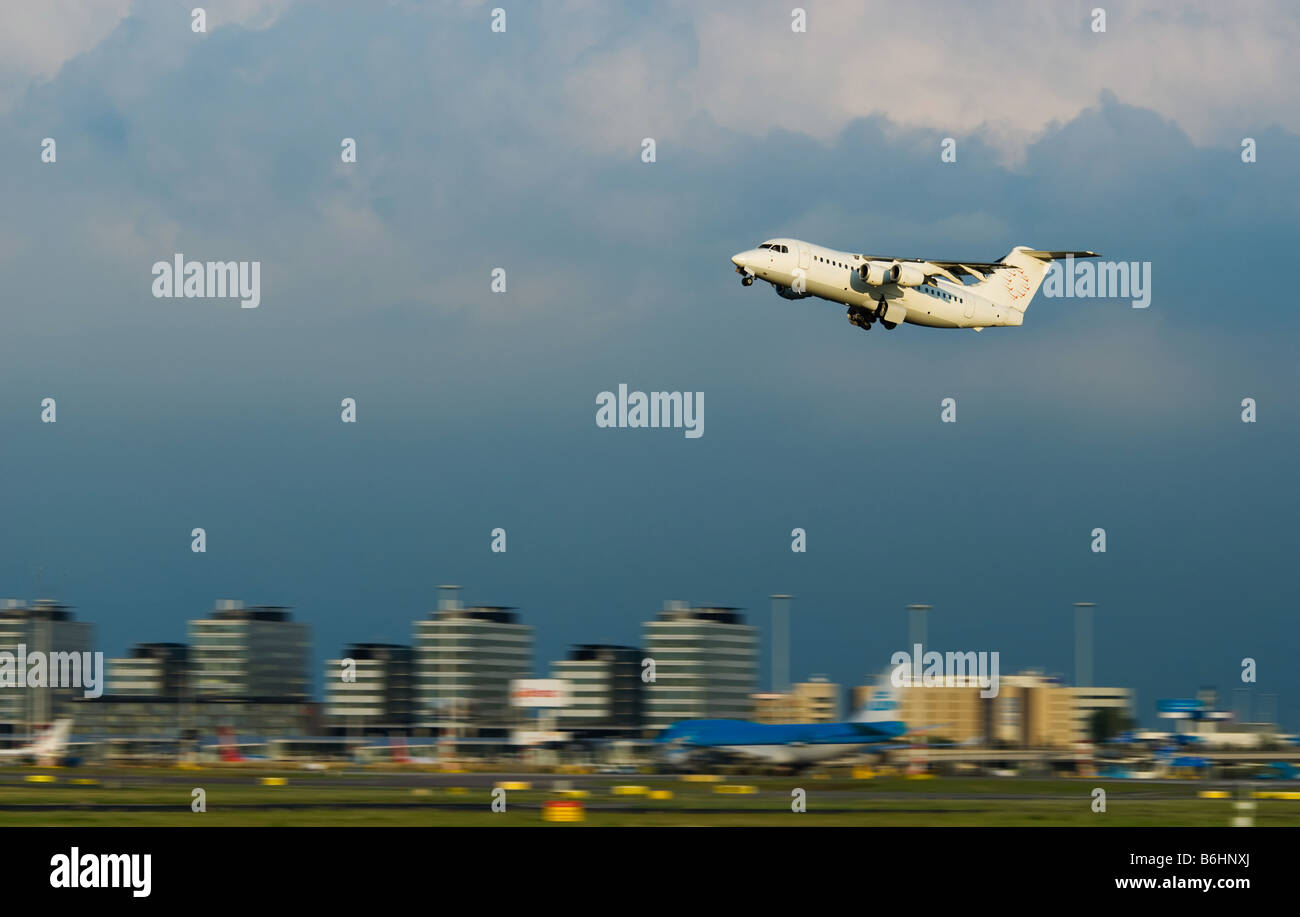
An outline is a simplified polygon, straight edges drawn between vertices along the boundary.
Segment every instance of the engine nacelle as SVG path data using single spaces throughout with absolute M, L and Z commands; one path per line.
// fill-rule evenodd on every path
M 874 261 L 868 261 L 859 267 L 859 276 L 866 283 L 873 285 L 881 285 L 892 282 L 893 272 L 896 265 L 890 262 Z
M 917 286 L 926 282 L 926 273 L 915 265 L 896 262 L 868 261 L 858 268 L 859 276 L 866 283 L 872 285 L 881 285 L 891 283 L 903 286 Z
M 921 268 L 910 264 L 894 264 L 893 269 L 893 282 L 904 287 L 918 286 L 926 282 L 926 274 Z
M 790 286 L 774 285 L 774 288 L 778 296 L 788 300 L 794 300 L 806 298 L 812 294 L 805 292 L 796 292 Z

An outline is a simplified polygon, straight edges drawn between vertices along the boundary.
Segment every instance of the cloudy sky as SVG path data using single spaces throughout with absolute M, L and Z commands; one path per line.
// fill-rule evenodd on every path
M 1300 724 L 1300 625 L 1295 624 L 1297 311 L 1282 272 L 1300 241 L 1299 13 L 1290 4 L 1113 3 L 1102 34 L 1092 31 L 1092 3 L 809 3 L 806 33 L 792 33 L 789 3 L 650 3 L 629 11 L 587 1 L 508 5 L 505 34 L 490 31 L 492 4 L 210 2 L 205 35 L 192 32 L 188 3 L 120 2 L 13 4 L 0 13 L 0 256 L 5 308 L 0 313 L 0 596 L 55 596 L 98 625 L 101 649 L 117 655 L 133 641 L 175 639 L 220 596 L 290 606 L 312 625 L 317 661 L 355 640 L 405 640 L 444 582 L 464 584 L 466 601 L 517 605 L 535 629 L 538 672 L 576 641 L 639 643 L 641 624 L 669 598 L 744 606 L 766 630 L 770 592 L 795 593 L 792 673 L 858 683 L 906 642 L 905 603 L 930 602 L 933 648 L 1000 651 L 1003 672 L 1025 666 L 1071 675 L 1070 602 L 1097 601 L 1096 680 L 1135 687 L 1147 723 L 1156 699 L 1215 685 L 1230 698 L 1246 656 L 1260 664 L 1254 698 Z M 1015 244 L 1100 251 L 1108 259 L 1151 263 L 1153 296 L 1145 311 L 1119 300 L 1036 298 L 1021 329 L 857 331 L 830 302 L 779 300 L 765 284 L 742 290 L 727 258 L 775 234 L 871 253 L 994 260 Z M 624 381 L 632 388 L 705 392 L 705 434 L 596 428 L 595 395 Z M 179 252 L 192 259 L 261 261 L 262 303 L 153 298 L 151 266 Z M 942 398 L 958 399 L 958 423 L 939 423 Z M 359 423 L 340 423 L 342 398 L 357 398 Z M 808 530 L 807 554 L 790 552 L 791 528 Z M 491 554 L 489 531 L 507 529 L 508 552 Z M 340 162 L 341 138 L 357 139 L 358 162 Z M 207 554 L 189 551 L 194 526 L 208 531 Z M 39 422 L 44 397 L 57 399 L 57 424 Z M 1259 422 L 1240 422 L 1244 397 L 1257 399 Z M 1092 528 L 1107 529 L 1107 553 L 1090 551 Z M 495 267 L 507 270 L 507 293 L 489 289 Z M 57 141 L 57 163 L 40 161 L 45 137 Z M 640 160 L 644 137 L 656 139 L 657 162 Z M 958 162 L 940 162 L 940 142 L 951 137 Z M 1242 163 L 1245 137 L 1256 140 L 1258 162 Z

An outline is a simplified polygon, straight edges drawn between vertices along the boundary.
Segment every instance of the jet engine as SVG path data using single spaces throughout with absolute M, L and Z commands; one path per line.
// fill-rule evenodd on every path
M 880 285 L 893 282 L 893 272 L 896 267 L 894 263 L 878 261 L 869 261 L 859 266 L 859 276 L 865 282 L 872 285 Z
M 922 269 L 914 265 L 895 262 L 869 261 L 860 266 L 858 270 L 860 278 L 866 283 L 873 285 L 892 283 L 902 286 L 917 286 L 925 283 L 926 275 Z

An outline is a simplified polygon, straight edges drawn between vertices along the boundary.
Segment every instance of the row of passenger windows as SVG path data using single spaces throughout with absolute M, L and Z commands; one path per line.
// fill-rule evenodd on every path
M 922 284 L 921 289 L 922 291 L 946 300 L 955 301 L 959 303 L 964 303 L 964 298 L 953 295 L 937 288 Z
M 817 260 L 838 267 L 846 268 L 849 266 L 847 264 L 836 261 L 829 259 L 823 257 L 817 256 Z

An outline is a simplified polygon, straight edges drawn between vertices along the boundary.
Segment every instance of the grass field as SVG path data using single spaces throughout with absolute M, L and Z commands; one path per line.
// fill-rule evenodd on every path
M 576 799 L 583 804 L 585 826 L 1226 826 L 1232 822 L 1234 798 L 1207 800 L 1196 795 L 1209 785 L 1198 781 L 1151 782 L 1077 779 L 936 778 L 922 781 L 890 776 L 858 781 L 842 777 L 728 777 L 717 783 L 692 783 L 673 776 L 643 775 L 614 778 L 553 775 L 503 776 L 501 781 L 528 781 L 528 789 L 505 787 L 506 812 L 492 812 L 494 776 L 354 771 L 309 772 L 245 766 L 186 770 L 159 768 L 0 769 L 0 825 L 95 826 L 566 826 L 543 820 L 543 805 L 549 800 Z M 1253 813 L 1256 825 L 1300 825 L 1300 800 L 1258 799 Z M 792 792 L 798 787 L 806 792 L 806 812 L 792 812 Z M 1106 789 L 1106 813 L 1093 812 L 1093 788 Z M 193 812 L 194 788 L 204 790 L 206 812 Z

